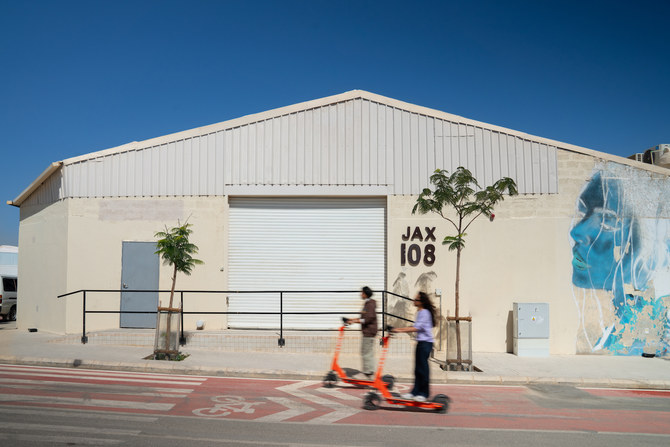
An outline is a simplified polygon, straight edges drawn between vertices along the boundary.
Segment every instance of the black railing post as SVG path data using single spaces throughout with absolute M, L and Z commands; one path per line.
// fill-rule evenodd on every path
M 82 344 L 86 344 L 88 340 L 88 338 L 86 335 L 86 292 L 84 289 L 83 294 L 83 300 L 82 304 L 83 310 L 83 322 L 82 335 L 81 340 Z
M 186 340 L 184 334 L 184 322 L 183 318 L 184 316 L 183 312 L 184 308 L 184 292 L 180 290 L 180 316 L 181 322 L 180 327 L 181 327 L 179 340 L 180 346 L 184 346 L 186 344 Z
M 382 338 L 379 343 L 383 346 L 384 344 L 384 338 L 386 330 L 386 290 L 383 290 L 382 293 Z
M 283 337 L 283 292 L 280 292 L 280 337 L 278 341 L 278 346 L 281 347 L 285 346 L 285 341 Z

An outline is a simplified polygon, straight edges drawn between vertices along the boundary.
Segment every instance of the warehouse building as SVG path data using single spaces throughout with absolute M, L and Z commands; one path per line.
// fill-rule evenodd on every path
M 189 276 L 178 275 L 176 288 L 188 291 L 184 299 L 184 310 L 204 314 L 185 316 L 184 328 L 194 330 L 197 319 L 206 320 L 206 329 L 276 328 L 278 317 L 260 312 L 332 312 L 328 314 L 286 315 L 283 328 L 319 329 L 336 327 L 340 314 L 356 312 L 361 298 L 355 291 L 365 285 L 408 297 L 421 289 L 431 294 L 443 317 L 453 313 L 455 257 L 440 241 L 453 232 L 440 216 L 412 214 L 413 205 L 435 169 L 469 168 L 484 187 L 507 175 L 516 181 L 520 194 L 497 205 L 494 219 L 478 219 L 468 231 L 461 269 L 461 314 L 472 316 L 474 351 L 511 351 L 513 303 L 548 303 L 550 353 L 636 354 L 644 350 L 668 354 L 670 296 L 670 182 L 668 169 L 480 122 L 357 90 L 52 163 L 49 167 L 10 204 L 20 207 L 19 270 L 22 281 L 18 325 L 62 333 L 79 333 L 82 323 L 82 293 L 56 298 L 80 290 L 117 290 L 111 293 L 87 292 L 87 311 L 153 308 L 168 301 L 165 293 L 132 293 L 136 289 L 169 290 L 172 272 L 155 255 L 155 232 L 187 221 L 194 226 L 192 238 L 204 263 Z M 153 326 L 153 314 L 89 314 L 87 330 Z M 390 293 L 386 310 L 412 317 L 412 308 Z M 246 294 L 219 291 L 255 291 Z

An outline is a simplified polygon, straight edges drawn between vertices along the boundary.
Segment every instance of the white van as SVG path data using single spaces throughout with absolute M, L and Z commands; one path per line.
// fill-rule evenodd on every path
M 16 320 L 17 302 L 17 297 L 18 281 L 16 276 L 2 275 L 0 278 L 0 315 L 2 315 L 3 319 L 12 321 Z

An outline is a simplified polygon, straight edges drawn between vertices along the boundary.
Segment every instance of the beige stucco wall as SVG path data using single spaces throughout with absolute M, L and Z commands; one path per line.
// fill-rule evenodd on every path
M 155 241 L 155 232 L 187 219 L 193 226 L 193 242 L 201 248 L 198 257 L 206 263 L 196 267 L 192 276 L 178 275 L 177 288 L 189 290 L 223 290 L 227 289 L 228 197 L 70 199 L 46 206 L 22 206 L 19 240 L 20 305 L 18 323 L 20 328 L 37 327 L 41 330 L 63 333 L 80 333 L 82 323 L 80 294 L 58 301 L 57 295 L 82 289 L 119 289 L 121 284 L 121 253 L 123 241 Z M 550 350 L 552 354 L 575 354 L 579 320 L 572 281 L 570 229 L 574 218 L 576 201 L 599 160 L 593 156 L 558 150 L 559 194 L 509 197 L 496 208 L 494 221 L 481 217 L 469 228 L 461 266 L 461 315 L 473 316 L 473 351 L 508 352 L 512 350 L 512 311 L 514 302 L 545 302 L 550 304 Z M 440 244 L 444 237 L 453 234 L 449 223 L 435 215 L 411 215 L 417 196 L 387 196 L 387 290 L 411 297 L 420 289 L 431 293 L 443 315 L 454 315 L 453 297 L 456 254 Z M 224 294 L 206 295 L 186 294 L 185 311 L 227 311 L 226 298 Z M 423 256 L 427 243 L 435 245 L 435 263 L 429 266 L 421 262 L 417 266 L 401 265 L 401 243 L 419 245 Z M 119 294 L 88 294 L 88 309 L 119 310 Z M 193 331 L 197 319 L 204 319 L 208 330 L 226 329 L 226 316 L 186 315 L 185 328 Z M 88 331 L 118 328 L 119 315 L 88 315 Z M 408 227 L 411 235 L 417 226 L 425 238 L 425 227 L 435 228 L 436 241 L 402 241 Z M 169 266 L 161 266 L 160 289 L 170 290 L 172 272 Z M 400 309 L 392 298 L 389 311 L 413 317 L 411 304 Z M 160 300 L 167 305 L 168 294 L 161 294 Z M 435 296 L 436 289 L 441 289 L 441 296 Z
M 37 205 L 33 206 L 22 206 L 20 212 L 19 245 L 19 289 L 17 305 L 17 325 L 18 329 L 36 328 L 40 330 L 54 332 L 63 332 L 65 327 L 66 301 L 57 299 L 58 295 L 66 292 L 68 206 L 67 202 L 58 202 L 48 206 Z
M 571 283 L 571 250 L 569 232 L 575 209 L 575 202 L 585 182 L 590 176 L 596 160 L 592 157 L 560 150 L 558 156 L 559 180 L 559 195 L 527 195 L 508 198 L 496 207 L 494 222 L 482 216 L 468 229 L 465 248 L 462 253 L 460 281 L 460 316 L 473 316 L 472 334 L 473 350 L 481 352 L 511 352 L 513 346 L 512 323 L 513 302 L 545 302 L 550 304 L 550 350 L 552 354 L 575 354 L 575 336 L 578 324 Z M 388 196 L 388 290 L 405 295 L 414 295 L 419 289 L 430 293 L 443 315 L 454 315 L 454 293 L 456 254 L 440 243 L 446 236 L 455 234 L 450 223 L 436 215 L 412 215 L 411 211 L 416 201 L 417 196 Z M 401 265 L 401 243 L 419 245 L 423 253 L 427 244 L 434 244 L 436 249 L 435 263 L 430 267 L 422 261 L 417 266 Z M 425 236 L 425 227 L 435 227 L 435 241 L 402 241 L 402 235 L 407 233 L 408 226 L 411 235 L 417 226 Z M 402 307 L 395 307 L 399 301 L 392 299 L 390 307 L 402 312 Z M 404 306 L 410 317 L 413 313 L 412 306 Z M 437 289 L 441 289 L 441 296 L 435 295 Z
M 206 263 L 195 268 L 191 276 L 178 274 L 176 288 L 184 290 L 225 290 L 227 262 L 225 250 L 227 242 L 227 197 L 184 198 L 68 199 L 43 208 L 21 207 L 20 248 L 21 294 L 30 305 L 19 306 L 19 328 L 33 327 L 59 333 L 77 333 L 82 331 L 82 293 L 57 300 L 58 295 L 84 289 L 119 289 L 121 285 L 122 261 L 122 242 L 127 241 L 155 241 L 155 232 L 188 220 L 193 226 L 192 240 L 200 249 L 197 257 Z M 219 294 L 185 294 L 185 310 L 214 311 L 226 311 L 226 296 Z M 87 310 L 119 310 L 120 294 L 88 292 L 87 297 Z M 119 327 L 119 314 L 87 314 L 87 330 L 100 330 Z M 227 322 L 225 316 L 186 315 L 184 319 L 185 329 L 194 329 L 197 319 L 205 319 L 209 329 L 225 329 Z M 160 290 L 170 290 L 172 269 L 161 262 L 159 285 Z M 163 305 L 168 305 L 169 292 L 158 296 Z M 175 305 L 179 303 L 177 295 Z
M 191 241 L 199 247 L 197 258 L 206 262 L 202 265 L 198 265 L 190 276 L 178 273 L 176 288 L 182 290 L 226 290 L 226 243 L 227 199 L 219 197 L 183 198 L 74 199 L 70 201 L 67 289 L 71 291 L 83 289 L 119 289 L 121 285 L 122 265 L 122 242 L 127 241 L 156 241 L 155 233 L 185 221 L 193 225 Z M 188 294 L 184 296 L 185 311 L 226 311 L 225 296 L 220 294 Z M 120 294 L 89 293 L 87 297 L 87 310 L 119 310 Z M 81 295 L 70 299 L 68 303 L 66 333 L 81 331 Z M 98 315 L 88 314 L 86 325 L 92 329 L 118 328 L 119 315 Z M 184 319 L 185 329 L 195 329 L 195 321 L 201 318 L 207 321 L 208 329 L 226 328 L 226 316 L 209 316 L 186 315 Z M 159 288 L 169 291 L 171 286 L 172 268 L 161 262 Z M 158 297 L 162 305 L 167 306 L 169 302 L 169 293 L 163 293 Z M 179 296 L 175 296 L 173 306 L 179 306 Z

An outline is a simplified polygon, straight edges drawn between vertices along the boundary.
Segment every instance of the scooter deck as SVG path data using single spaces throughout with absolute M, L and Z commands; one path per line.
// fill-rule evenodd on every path
M 340 378 L 342 382 L 353 385 L 364 387 L 370 387 L 374 384 L 374 380 L 355 379 L 351 378 Z
M 431 409 L 439 409 L 443 407 L 443 405 L 439 403 L 428 401 L 421 402 L 410 399 L 398 398 L 386 398 L 387 402 L 391 404 L 401 405 L 420 408 Z
M 372 386 L 374 382 L 374 376 L 369 379 L 359 379 L 352 376 L 362 374 L 359 370 L 354 369 L 350 368 L 343 368 L 346 372 L 345 376 L 341 375 L 338 371 L 335 371 L 341 381 L 348 384 L 360 386 Z

